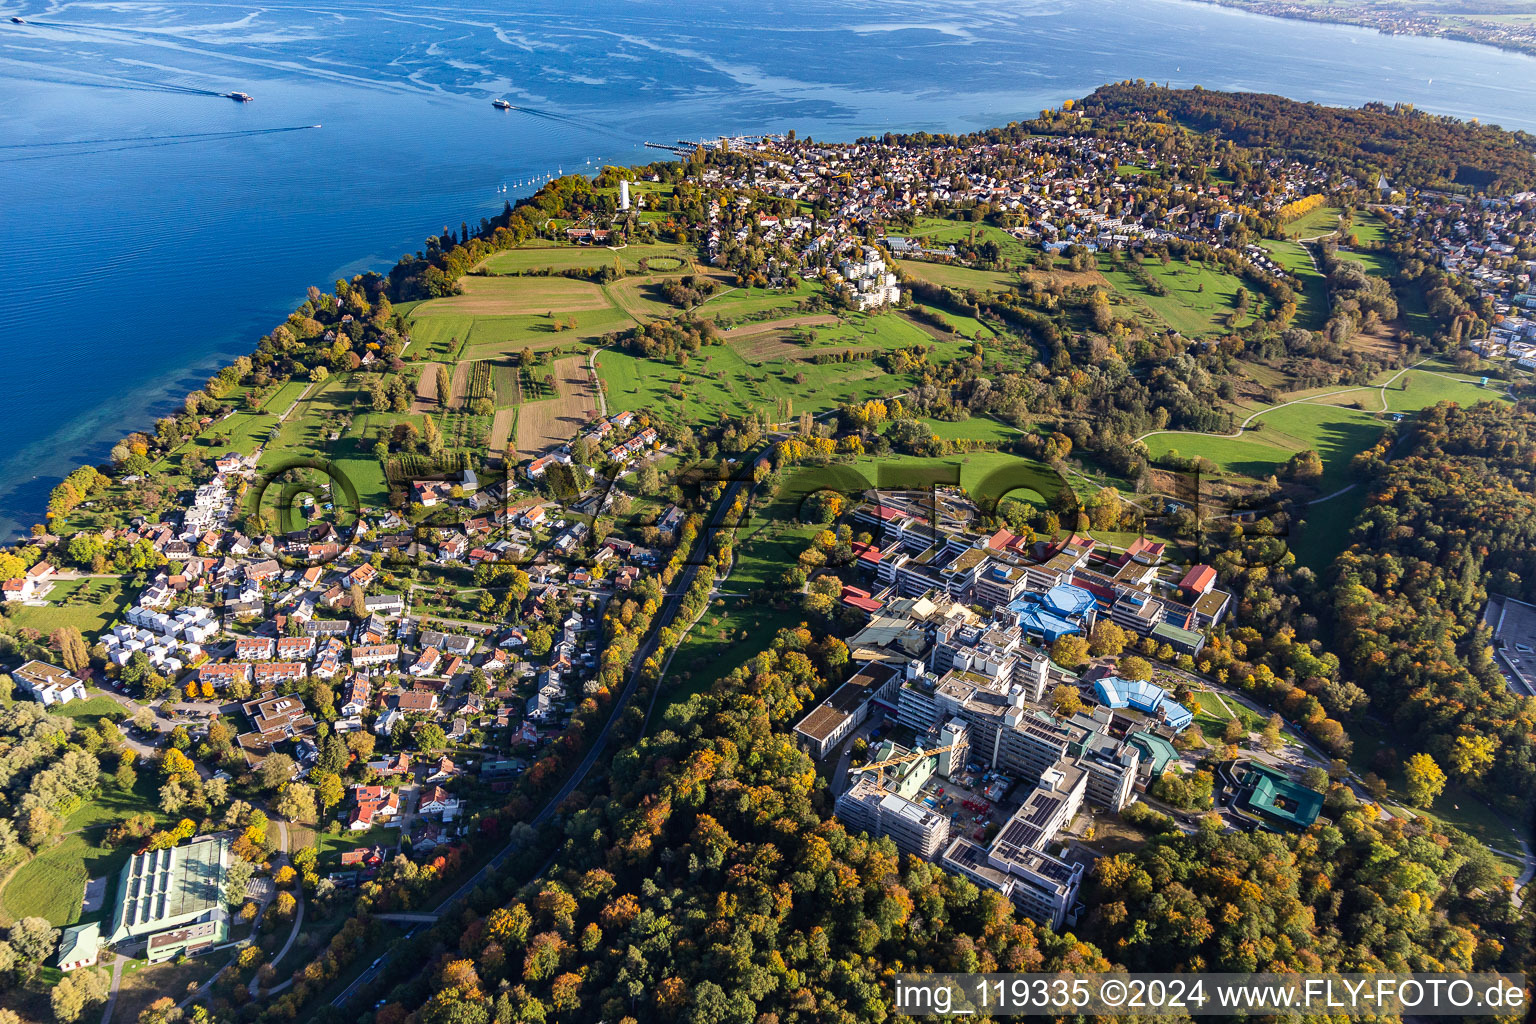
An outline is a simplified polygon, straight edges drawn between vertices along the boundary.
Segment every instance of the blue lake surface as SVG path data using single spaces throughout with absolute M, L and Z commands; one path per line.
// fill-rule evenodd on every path
M 0 357 L 5 361 L 5 430 L 0 449 L 0 537 L 39 522 L 49 488 L 73 466 L 103 461 L 113 441 L 146 426 L 286 315 L 310 285 L 390 265 L 429 234 L 492 214 L 547 175 L 660 157 L 641 144 L 731 133 L 785 131 L 842 140 L 889 130 L 962 131 L 1019 119 L 1113 80 L 1142 78 L 1184 86 L 1265 91 L 1338 105 L 1387 100 L 1527 130 L 1536 129 L 1536 60 L 1473 45 L 1246 15 L 1183 0 L 979 0 L 923 4 L 893 0 L 683 4 L 645 0 L 436 4 L 388 0 L 277 4 L 4 1 L 0 32 Z M 538 111 L 494 111 L 495 96 Z M 235 89 L 255 95 L 248 105 L 216 96 Z

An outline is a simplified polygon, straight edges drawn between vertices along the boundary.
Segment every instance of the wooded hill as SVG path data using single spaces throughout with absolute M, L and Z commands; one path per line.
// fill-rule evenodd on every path
M 1137 120 L 1178 124 L 1200 132 L 1214 132 L 1244 147 L 1263 149 L 1267 157 L 1313 163 L 1326 169 L 1354 175 L 1362 187 L 1374 187 L 1376 173 L 1385 172 L 1392 184 L 1431 188 L 1461 186 L 1497 192 L 1516 192 L 1536 185 L 1536 136 L 1449 117 L 1429 114 L 1405 105 L 1368 104 L 1359 108 L 1330 107 L 1269 94 L 1165 88 L 1135 81 L 1102 86 L 1076 106 L 1088 119 Z

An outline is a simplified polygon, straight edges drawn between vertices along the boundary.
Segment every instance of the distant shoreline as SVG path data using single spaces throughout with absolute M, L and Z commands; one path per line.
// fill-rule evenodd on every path
M 1360 17 L 1348 17 L 1352 7 L 1345 2 L 1316 7 L 1298 0 L 1187 0 L 1191 2 L 1252 14 L 1289 20 L 1369 29 L 1385 36 L 1401 36 L 1452 41 L 1484 46 L 1529 57 L 1536 57 L 1536 21 L 1526 31 L 1527 38 L 1504 39 L 1491 35 L 1493 25 L 1481 32 L 1474 27 L 1447 24 L 1442 14 L 1429 12 L 1388 15 L 1373 8 L 1358 7 Z M 1473 14 L 1461 17 L 1479 17 Z

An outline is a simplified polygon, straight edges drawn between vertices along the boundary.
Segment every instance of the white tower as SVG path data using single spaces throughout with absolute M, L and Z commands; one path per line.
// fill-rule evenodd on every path
M 623 179 L 620 184 L 619 210 L 626 211 L 630 209 L 629 181 Z

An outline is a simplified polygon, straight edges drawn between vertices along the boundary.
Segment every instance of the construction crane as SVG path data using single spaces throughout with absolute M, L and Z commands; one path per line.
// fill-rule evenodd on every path
M 883 792 L 887 791 L 884 785 L 884 767 L 912 762 L 930 756 L 954 750 L 959 746 L 957 743 L 933 748 L 910 751 L 905 754 L 848 769 L 850 774 L 854 774 L 872 771 L 877 771 L 877 789 Z

